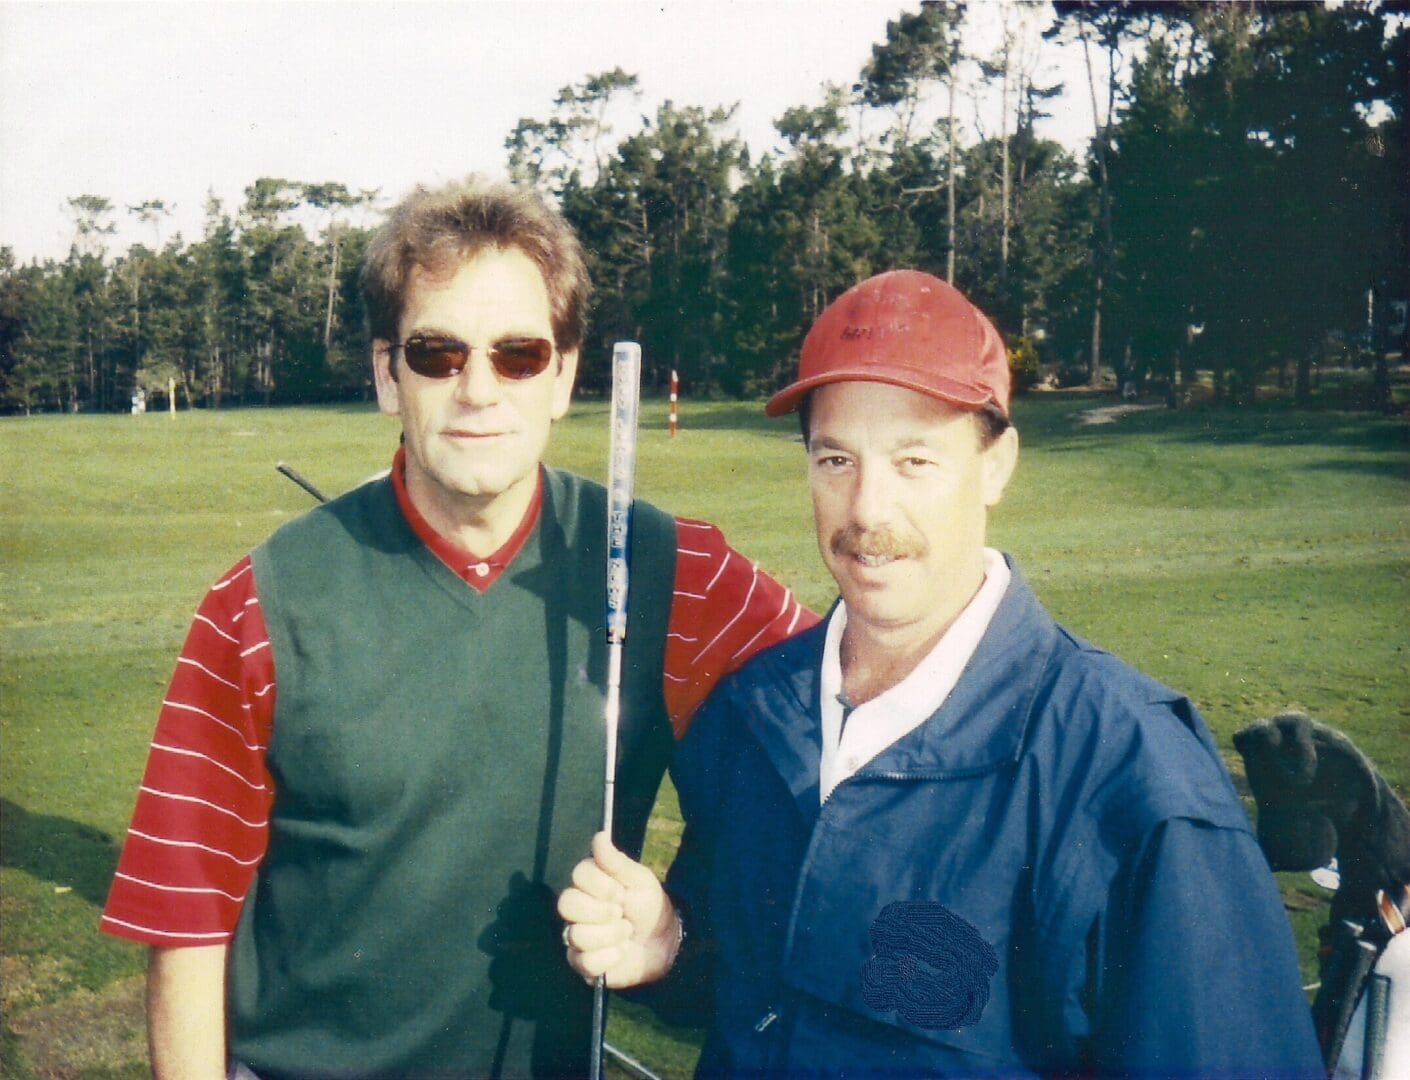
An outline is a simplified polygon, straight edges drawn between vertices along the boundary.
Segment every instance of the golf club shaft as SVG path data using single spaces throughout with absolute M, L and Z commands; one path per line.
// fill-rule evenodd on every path
M 321 491 L 290 466 L 283 462 L 279 462 L 276 466 L 277 470 L 306 491 L 320 503 L 327 502 L 326 498 Z
M 611 412 L 608 507 L 606 622 L 608 650 L 608 673 L 604 711 L 605 747 L 602 830 L 611 835 L 613 826 L 623 643 L 626 639 L 629 568 L 628 556 L 638 422 L 641 352 L 639 344 L 619 341 L 613 349 L 613 388 Z M 592 1046 L 590 1067 L 592 1080 L 601 1080 L 605 1026 L 605 978 L 599 977 L 594 985 Z

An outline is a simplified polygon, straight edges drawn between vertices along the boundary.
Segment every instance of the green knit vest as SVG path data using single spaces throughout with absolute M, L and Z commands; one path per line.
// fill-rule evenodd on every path
M 564 962 L 555 900 L 601 822 L 604 756 L 606 499 L 603 487 L 546 469 L 542 518 L 505 574 L 482 596 L 466 585 L 417 539 L 399 511 L 389 480 L 370 483 L 282 528 L 252 554 L 256 583 L 273 650 L 278 693 L 268 762 L 276 789 L 268 850 L 245 904 L 230 954 L 229 1006 L 232 1055 L 265 1076 L 569 1076 L 587 1071 L 591 992 Z M 674 521 L 640 502 L 634 510 L 615 831 L 617 842 L 635 855 L 672 745 L 661 687 L 676 551 Z

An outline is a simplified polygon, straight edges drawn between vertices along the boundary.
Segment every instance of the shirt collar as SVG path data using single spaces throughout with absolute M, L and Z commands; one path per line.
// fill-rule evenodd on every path
M 398 447 L 390 474 L 399 509 L 416 536 L 454 573 L 478 592 L 483 593 L 489 589 L 514 560 L 537 525 L 542 506 L 543 474 L 541 465 L 537 474 L 534 494 L 522 520 L 514 532 L 497 551 L 485 558 L 468 551 L 437 532 L 414 505 L 407 490 L 405 480 L 406 462 L 405 447 Z
M 1009 586 L 1011 574 L 1005 559 L 996 549 L 984 549 L 985 578 L 979 590 L 928 653 L 905 678 L 875 698 L 853 709 L 843 729 L 842 680 L 840 647 L 847 616 L 844 602 L 839 601 L 828 620 L 820 671 L 820 702 L 822 723 L 821 798 L 825 801 L 833 788 L 885 749 L 932 717 L 949 696 L 982 640 Z

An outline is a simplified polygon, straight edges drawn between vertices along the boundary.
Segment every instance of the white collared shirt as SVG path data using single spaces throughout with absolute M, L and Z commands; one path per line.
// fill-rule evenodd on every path
M 994 549 L 984 548 L 984 583 L 931 650 L 904 679 L 873 699 L 852 709 L 844 725 L 843 687 L 840 648 L 846 621 L 845 603 L 839 601 L 828 621 L 820 675 L 821 693 L 822 746 L 820 769 L 820 800 L 825 802 L 836 786 L 934 714 L 949 696 L 987 629 L 1007 589 L 1011 575 L 1003 556 Z

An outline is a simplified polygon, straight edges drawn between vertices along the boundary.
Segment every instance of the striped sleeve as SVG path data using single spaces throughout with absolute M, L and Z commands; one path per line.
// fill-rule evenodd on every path
M 153 945 L 173 947 L 219 944 L 230 939 L 267 843 L 268 817 L 274 791 L 264 756 L 271 732 L 275 692 L 272 654 L 248 556 L 212 587 L 197 611 L 162 705 L 132 820 L 101 921 L 105 932 Z
M 757 652 L 818 622 L 817 616 L 800 605 L 793 594 L 728 545 L 719 529 L 706 523 L 677 518 L 678 547 L 674 592 L 668 627 L 664 677 L 667 708 L 677 738 L 684 736 L 694 712 L 722 677 L 736 669 Z

